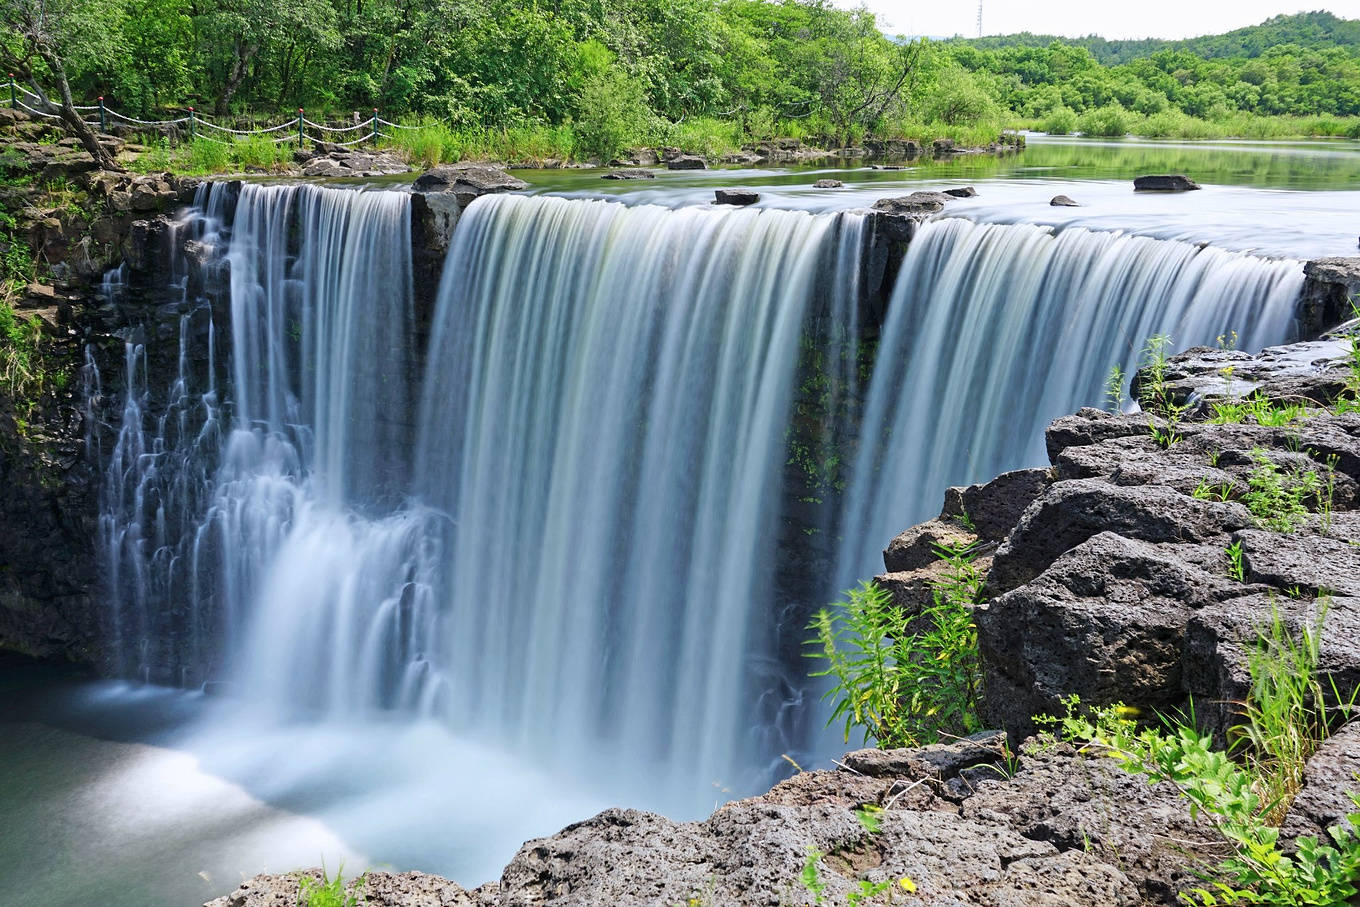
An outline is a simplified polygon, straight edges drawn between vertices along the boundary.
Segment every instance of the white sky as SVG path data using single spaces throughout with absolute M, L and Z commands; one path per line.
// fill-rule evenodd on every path
M 1066 36 L 1097 34 L 1107 38 L 1179 38 L 1220 33 L 1259 23 L 1273 15 L 1323 8 L 1345 19 L 1360 18 L 1360 0 L 1143 0 L 1133 3 L 1104 0 L 983 0 L 983 34 L 994 35 L 1025 31 Z M 881 30 L 895 34 L 944 36 L 976 34 L 977 3 L 965 0 L 863 0 L 877 16 Z M 855 0 L 837 0 L 839 6 L 852 7 L 860 4 Z

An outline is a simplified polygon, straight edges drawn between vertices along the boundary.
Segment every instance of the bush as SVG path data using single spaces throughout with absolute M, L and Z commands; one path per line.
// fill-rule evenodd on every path
M 933 88 L 928 92 L 924 110 L 928 119 L 951 126 L 970 125 L 997 118 L 999 111 L 996 103 L 971 73 L 957 66 L 951 66 L 941 72 Z
M 1088 111 L 1079 118 L 1079 128 L 1082 134 L 1088 136 L 1113 137 L 1124 137 L 1129 131 L 1130 117 L 1125 109 L 1116 103 Z
M 931 605 L 912 615 L 893 605 L 891 593 L 869 581 L 850 591 L 836 612 L 823 608 L 808 627 L 817 633 L 807 644 L 820 650 L 809 657 L 824 658 L 829 665 L 812 676 L 834 678 L 834 684 L 824 697 L 836 702 L 829 723 L 843 721 L 846 742 L 855 728 L 862 728 L 864 743 L 872 739 L 883 749 L 937 743 L 941 737 L 973 733 L 980 729 L 977 708 L 980 691 L 981 666 L 972 608 L 977 602 L 983 579 L 969 549 L 937 549 L 948 564 L 942 578 L 933 585 Z
M 1070 108 L 1065 106 L 1058 106 L 1050 111 L 1041 121 L 1040 130 L 1051 135 L 1070 135 L 1078 129 L 1078 114 Z
M 595 156 L 605 163 L 629 147 L 641 141 L 652 114 L 645 104 L 642 86 L 615 66 L 584 80 L 577 103 L 578 116 L 574 125 L 576 137 L 582 151 Z

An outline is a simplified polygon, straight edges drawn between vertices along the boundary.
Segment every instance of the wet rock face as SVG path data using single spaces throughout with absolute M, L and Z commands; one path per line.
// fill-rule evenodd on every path
M 759 201 L 760 195 L 755 191 L 743 189 L 720 189 L 715 191 L 715 203 L 721 205 L 744 206 L 752 205 Z

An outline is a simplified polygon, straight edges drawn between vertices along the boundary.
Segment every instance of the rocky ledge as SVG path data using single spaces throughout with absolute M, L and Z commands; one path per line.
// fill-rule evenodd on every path
M 1241 718 L 1234 712 L 1248 686 L 1247 653 L 1277 609 L 1291 626 L 1322 620 L 1320 671 L 1344 701 L 1360 684 L 1360 418 L 1318 406 L 1347 385 L 1346 342 L 1325 340 L 1264 351 L 1260 356 L 1196 348 L 1169 361 L 1167 387 L 1195 414 L 1237 390 L 1229 381 L 1242 375 L 1253 393 L 1282 405 L 1304 404 L 1292 417 L 1213 424 L 1085 409 L 1048 427 L 1049 467 L 1011 472 L 982 485 L 948 489 L 941 515 L 896 537 L 884 553 L 886 573 L 876 578 L 910 614 L 925 607 L 938 568 L 935 545 L 975 544 L 987 576 L 986 603 L 975 610 L 985 674 L 985 718 L 1002 730 L 923 749 L 850 752 L 833 770 L 800 772 L 761 796 L 724 805 L 703 822 L 679 822 L 635 810 L 613 809 L 522 847 L 497 880 L 470 891 L 427 874 L 371 873 L 360 886 L 369 904 L 497 907 L 687 904 L 755 905 L 845 903 L 862 883 L 894 885 L 892 903 L 943 905 L 1172 905 L 1224 851 L 1213 829 L 1168 783 L 1150 785 L 1109 760 L 1031 735 L 1036 714 L 1061 712 L 1063 697 L 1076 693 L 1090 704 L 1126 703 L 1149 712 L 1195 705 L 1199 720 L 1218 735 Z M 1345 820 L 1360 769 L 1360 721 L 1337 731 L 1307 765 L 1304 786 L 1282 826 L 1285 843 Z M 1295 476 L 1308 470 L 1324 477 L 1323 493 L 1287 532 L 1269 528 L 1243 501 L 1265 461 Z M 261 907 L 296 904 L 299 874 L 256 877 L 209 907 Z M 819 900 L 800 880 L 810 858 L 824 887 Z M 1168 446 L 1154 439 L 1151 428 L 1180 436 Z M 860 820 L 865 805 L 880 808 L 875 824 Z
M 800 772 L 758 797 L 727 803 L 702 822 L 678 822 L 638 810 L 610 809 L 551 836 L 525 843 L 497 880 L 469 891 L 448 880 L 421 873 L 374 872 L 349 887 L 373 907 L 581 907 L 588 905 L 770 905 L 841 904 L 865 882 L 893 885 L 893 904 L 1004 907 L 1127 907 L 1145 904 L 1174 904 L 1179 893 L 1201 883 L 1194 871 L 1198 861 L 1215 861 L 1222 853 L 1211 824 L 1194 818 L 1172 784 L 1149 785 L 1103 757 L 1083 755 L 1067 745 L 1032 741 L 1013 755 L 1001 733 L 988 733 L 950 744 L 907 750 L 864 750 L 847 754 L 835 770 Z M 1360 757 L 1360 725 L 1354 725 L 1315 757 L 1287 830 L 1308 835 L 1339 819 L 1340 787 Z M 258 876 L 204 907 L 291 907 L 297 903 L 301 877 L 321 878 L 316 869 L 287 874 Z M 812 851 L 824 889 L 819 901 L 800 879 Z M 879 807 L 873 830 L 860 819 L 865 807 Z

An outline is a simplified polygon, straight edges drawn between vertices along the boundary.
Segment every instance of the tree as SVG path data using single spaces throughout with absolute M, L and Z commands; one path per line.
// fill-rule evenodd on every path
M 67 60 L 96 59 L 101 52 L 112 58 L 121 26 L 122 10 L 115 0 L 3 0 L 0 4 L 0 21 L 9 35 L 2 45 L 4 61 L 8 68 L 31 84 L 44 106 L 56 109 L 64 126 L 76 136 L 102 169 L 122 169 L 75 108 L 67 70 Z M 42 86 L 44 75 L 56 88 L 60 104 L 53 104 Z

